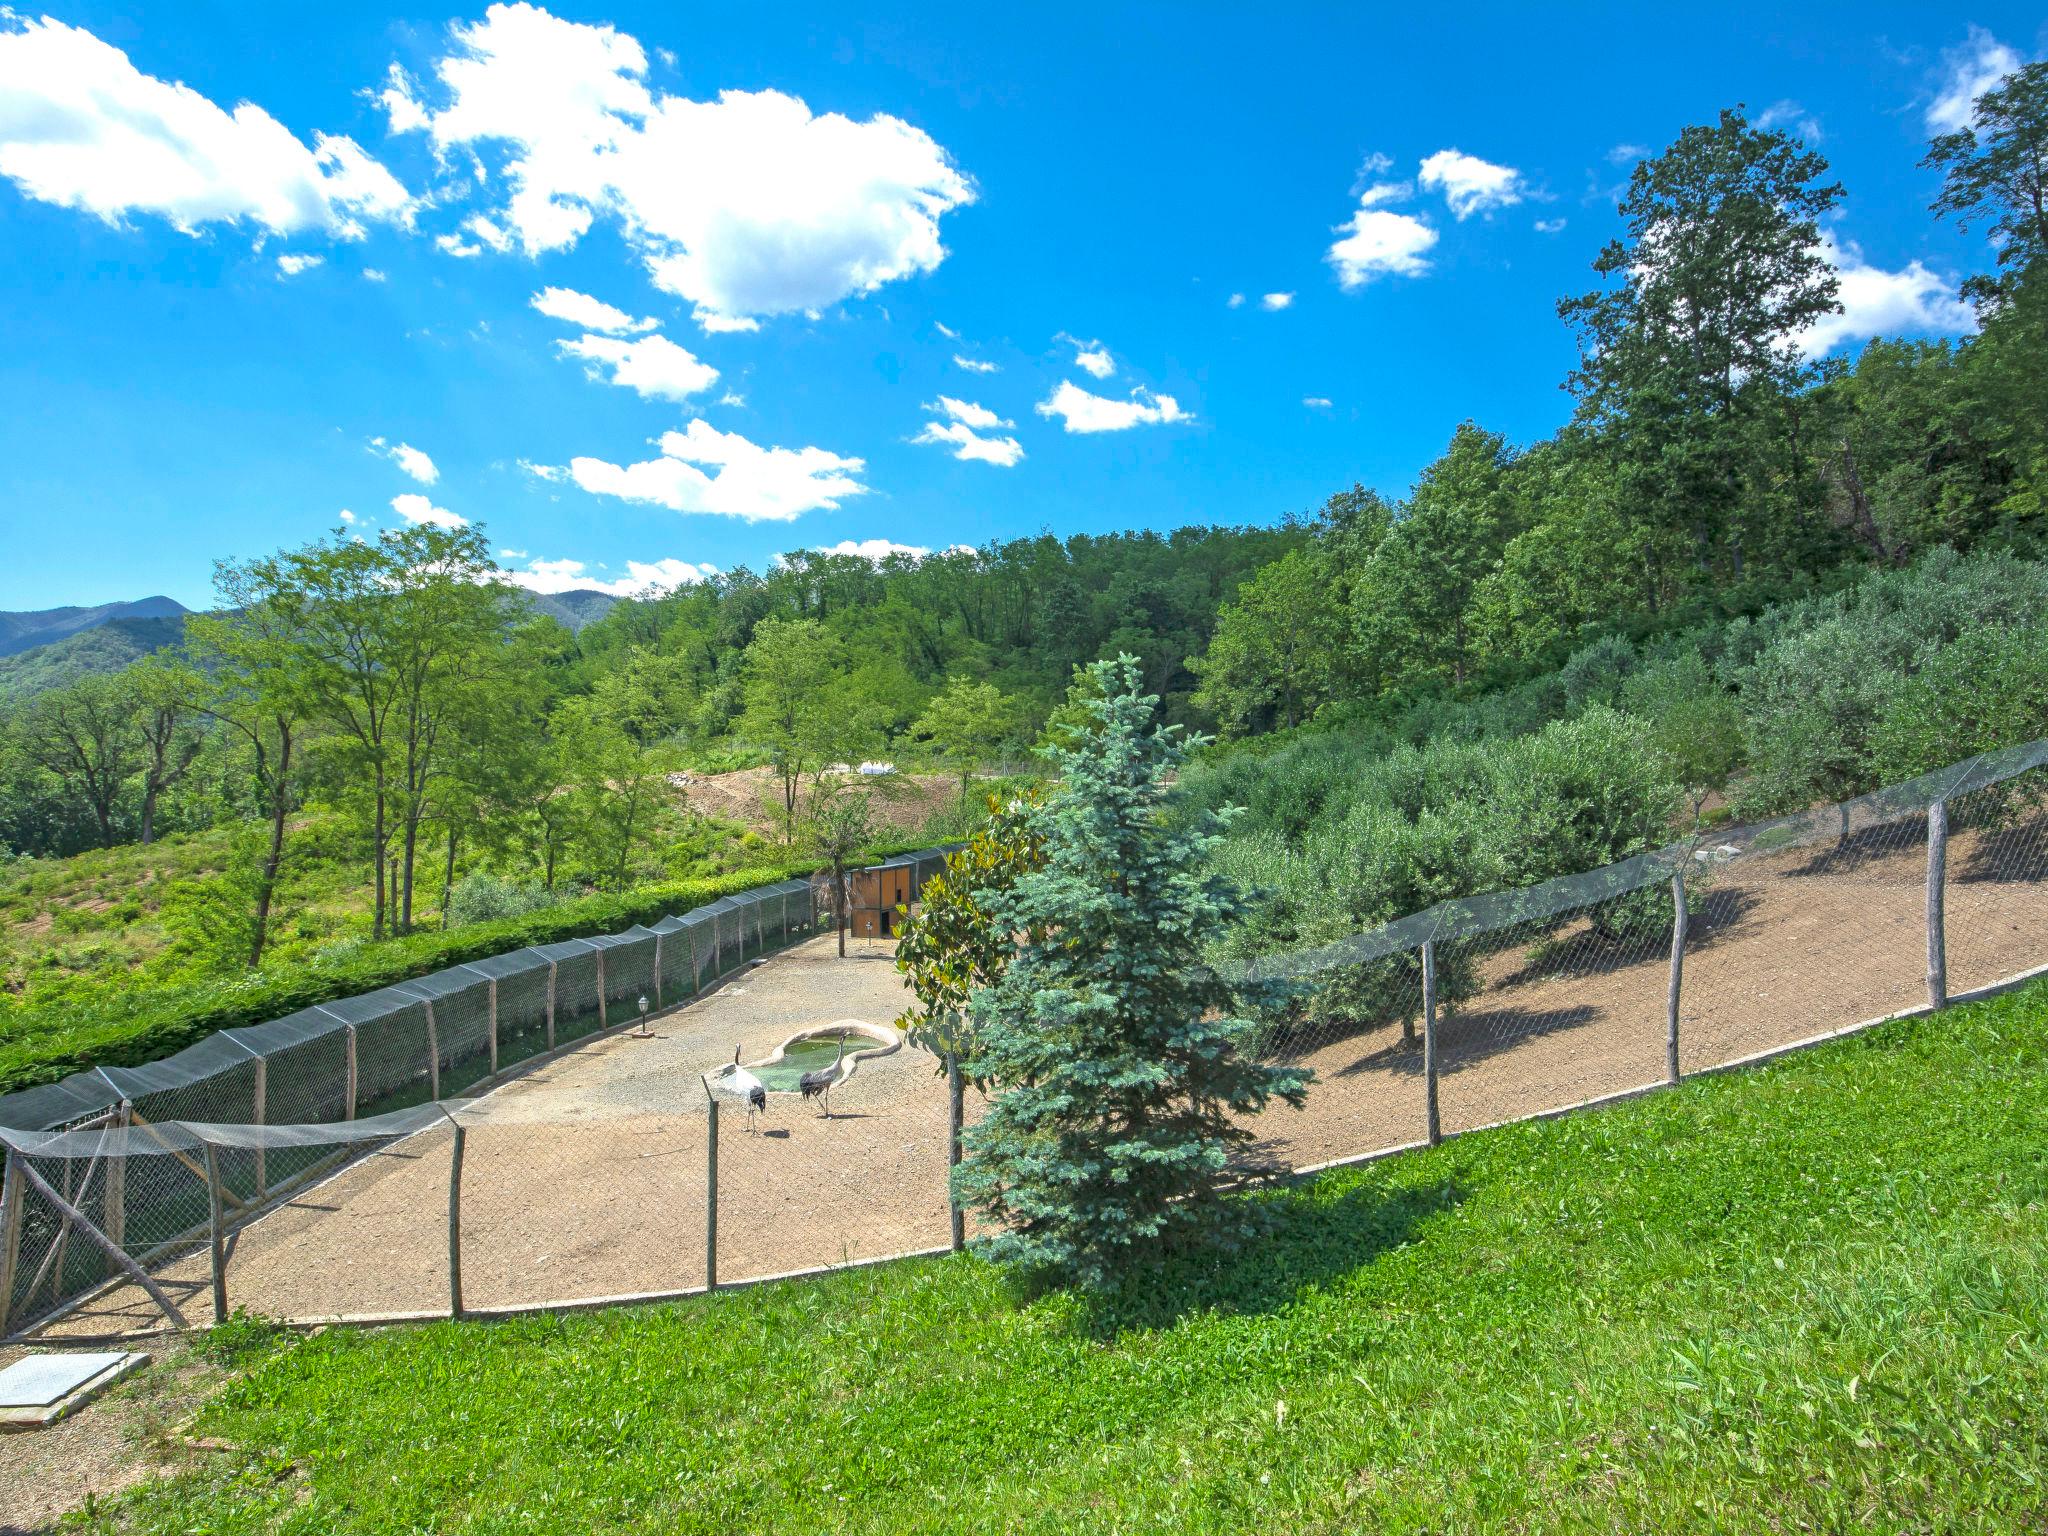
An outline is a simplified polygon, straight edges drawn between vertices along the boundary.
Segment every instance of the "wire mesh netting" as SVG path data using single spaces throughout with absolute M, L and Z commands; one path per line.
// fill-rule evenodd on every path
M 887 1028 L 909 1004 L 886 937 L 837 948 L 830 880 L 788 880 L 620 934 L 520 950 L 215 1036 L 148 1067 L 99 1069 L 0 1101 L 0 1137 L 11 1149 L 0 1259 L 9 1328 L 41 1318 L 75 1334 L 149 1326 L 169 1303 L 211 1320 L 214 1201 L 221 1207 L 222 1281 L 232 1301 L 285 1317 L 412 1315 L 471 1308 L 518 1308 L 671 1292 L 725 1282 L 936 1248 L 949 1238 L 947 1090 L 931 1058 Z M 2005 981 L 2040 966 L 2048 896 L 2048 743 L 2033 742 L 1848 802 L 1753 826 L 1729 827 L 1577 876 L 1447 902 L 1381 927 L 1243 963 L 1246 978 L 1290 983 L 1297 1001 L 1264 1019 L 1259 1054 L 1314 1070 L 1304 1109 L 1276 1106 L 1252 1122 L 1255 1164 L 1298 1170 L 1411 1145 L 1444 1134 L 1572 1107 L 1667 1080 L 1676 982 L 1676 1051 L 1683 1072 L 1729 1064 L 1927 1003 L 1945 965 L 1949 994 Z M 915 900 L 946 854 L 934 848 L 894 862 Z M 804 1075 L 823 1073 L 830 1094 L 804 1093 Z

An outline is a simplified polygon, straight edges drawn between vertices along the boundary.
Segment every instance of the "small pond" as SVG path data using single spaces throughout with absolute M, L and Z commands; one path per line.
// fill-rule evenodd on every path
M 840 1059 L 840 1044 L 836 1034 L 803 1038 L 786 1044 L 780 1059 L 770 1063 L 749 1068 L 770 1092 L 797 1092 L 802 1075 L 811 1071 L 830 1068 Z M 848 1058 L 862 1051 L 876 1049 L 877 1041 L 863 1033 L 847 1032 L 845 1048 Z

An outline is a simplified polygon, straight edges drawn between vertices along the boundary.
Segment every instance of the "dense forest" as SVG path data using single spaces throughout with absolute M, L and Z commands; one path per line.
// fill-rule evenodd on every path
M 1813 804 L 1993 743 L 2048 733 L 2042 500 L 2048 469 L 2048 65 L 2030 64 L 1980 99 L 1977 122 L 1928 146 L 1933 215 L 1986 232 L 1986 269 L 1968 284 L 1980 329 L 1962 341 L 1874 339 L 1854 358 L 1817 360 L 1804 340 L 1840 306 L 1827 222 L 1844 194 L 1816 149 L 1728 110 L 1638 165 L 1619 205 L 1623 234 L 1594 255 L 1592 285 L 1558 305 L 1582 344 L 1568 425 L 1531 445 L 1465 422 L 1402 499 L 1354 485 L 1281 522 L 1020 540 L 914 558 L 800 552 L 616 608 L 574 634 L 499 580 L 480 529 L 413 528 L 367 543 L 348 535 L 218 566 L 215 611 L 186 620 L 182 642 L 111 671 L 84 665 L 15 692 L 0 714 L 0 884 L 93 848 L 204 847 L 146 893 L 181 931 L 165 977 L 219 975 L 566 898 L 793 857 L 825 836 L 867 758 L 957 775 L 964 809 L 975 772 L 1016 771 L 1059 717 L 1078 665 L 1128 652 L 1169 716 L 1218 736 L 1187 774 L 1196 804 L 1247 804 L 1225 859 L 1276 892 L 1255 923 L 1262 943 L 1372 924 L 1446 895 L 1598 864 L 1710 816 Z M 678 810 L 672 775 L 771 769 L 767 820 L 748 832 Z M 105 952 L 51 943 L 49 953 L 10 962 L 3 993 L 23 1010 L 113 976 Z M 349 902 L 344 920 L 300 924 L 312 885 Z M 1603 805 L 1597 836 L 1558 807 Z

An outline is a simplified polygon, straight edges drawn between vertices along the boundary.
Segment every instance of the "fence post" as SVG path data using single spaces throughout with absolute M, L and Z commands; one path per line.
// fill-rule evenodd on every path
M 550 959 L 546 1003 L 546 1047 L 550 1052 L 556 1047 L 556 1007 L 558 962 Z
M 267 1125 L 267 1058 L 259 1055 L 255 1058 L 253 1097 L 253 1123 L 258 1126 Z M 260 1201 L 267 1197 L 267 1165 L 264 1145 L 260 1140 L 254 1150 L 255 1198 Z
M 1926 880 L 1927 980 L 1929 1003 L 1936 1008 L 1944 1007 L 1948 1001 L 1945 937 L 1945 868 L 1948 833 L 1946 800 L 1938 800 L 1929 806 L 1927 816 L 1928 863 Z
M 715 1291 L 717 1287 L 718 1150 L 719 1106 L 717 1098 L 710 1098 L 707 1108 L 707 1180 L 706 1213 L 706 1291 Z
M 1437 1000 L 1434 940 L 1424 941 L 1422 948 L 1423 998 L 1423 1026 L 1426 1126 L 1428 1144 L 1436 1147 L 1442 1140 L 1439 1101 L 1437 1030 Z
M 596 960 L 598 1003 L 601 1030 L 608 1028 L 606 968 L 605 963 L 606 951 L 604 947 L 596 947 Z
M 655 940 L 654 965 L 654 987 L 656 1012 L 660 1011 L 663 1005 L 662 984 L 663 943 L 664 935 L 656 933 Z
M 18 1268 L 25 1192 L 19 1153 L 10 1147 L 5 1154 L 4 1175 L 0 1175 L 0 1337 L 11 1331 L 11 1313 Z
M 424 1000 L 423 1005 L 425 1013 L 429 1061 L 430 1099 L 437 1102 L 440 1098 L 440 1067 L 436 1019 L 432 1000 Z
M 448 1204 L 448 1264 L 451 1317 L 459 1322 L 464 1316 L 461 1267 L 460 1219 L 461 1178 L 465 1151 L 466 1128 L 449 1116 L 453 1131 L 449 1179 Z
M 353 1121 L 357 1116 L 359 1078 L 358 1065 L 357 1031 L 353 1024 L 347 1024 L 345 1028 L 346 1060 L 345 1068 L 346 1080 L 346 1120 Z
M 209 1197 L 209 1226 L 213 1312 L 216 1326 L 223 1323 L 229 1318 L 225 1273 L 224 1211 L 217 1150 L 211 1142 L 203 1143 L 205 1168 Z
M 950 1237 L 952 1250 L 958 1254 L 965 1247 L 965 1227 L 964 1212 L 951 1188 L 951 1170 L 958 1167 L 962 1158 L 962 1136 L 964 1117 L 964 1083 L 956 1048 L 947 1052 L 949 1107 L 948 1178 L 948 1200 L 950 1215 Z
M 489 1042 L 490 1048 L 490 1070 L 494 1076 L 499 1069 L 499 1048 L 498 981 L 494 976 L 488 983 Z
M 1674 903 L 1674 918 L 1671 944 L 1666 1016 L 1667 1081 L 1673 1084 L 1680 1082 L 1681 1074 L 1679 1049 L 1680 1007 L 1684 952 L 1689 924 L 1689 912 L 1684 869 L 1673 873 L 1671 884 Z
M 110 1158 L 107 1171 L 105 1206 L 106 1230 L 109 1240 L 118 1247 L 125 1247 L 125 1201 L 131 1103 L 125 1098 L 117 1109 L 113 1127 L 117 1133 L 116 1155 Z

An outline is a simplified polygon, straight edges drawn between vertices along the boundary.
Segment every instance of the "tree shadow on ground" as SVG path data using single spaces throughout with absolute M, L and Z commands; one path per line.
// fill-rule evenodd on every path
M 1951 861 L 1947 871 L 1952 880 L 1969 883 L 2022 883 L 2048 881 L 2048 824 L 2036 821 L 1987 832 L 1977 838 L 1963 861 Z
M 1311 1182 L 1232 1196 L 1227 1205 L 1253 1217 L 1254 1230 L 1242 1239 L 1192 1243 L 1148 1265 L 1119 1290 L 1088 1299 L 1081 1324 L 1090 1335 L 1104 1340 L 1128 1332 L 1164 1329 L 1194 1315 L 1261 1315 L 1284 1309 L 1308 1290 L 1333 1282 L 1410 1240 L 1422 1220 L 1457 1206 L 1468 1193 L 1449 1177 L 1433 1183 L 1390 1191 L 1364 1183 L 1330 1194 Z
M 1789 876 L 1799 877 L 1853 872 L 1871 864 L 1924 851 L 1926 840 L 1926 823 L 1924 818 L 1912 817 L 1867 827 L 1812 849 L 1805 862 L 1784 871 Z
M 1550 1008 L 1465 1008 L 1445 1014 L 1438 1022 L 1439 1072 L 1446 1076 L 1479 1064 L 1532 1039 L 1590 1024 L 1603 1016 L 1603 1010 L 1587 1003 Z M 1420 1041 L 1395 1040 L 1323 1076 L 1343 1080 L 1377 1071 L 1410 1078 L 1422 1075 L 1424 1064 Z

